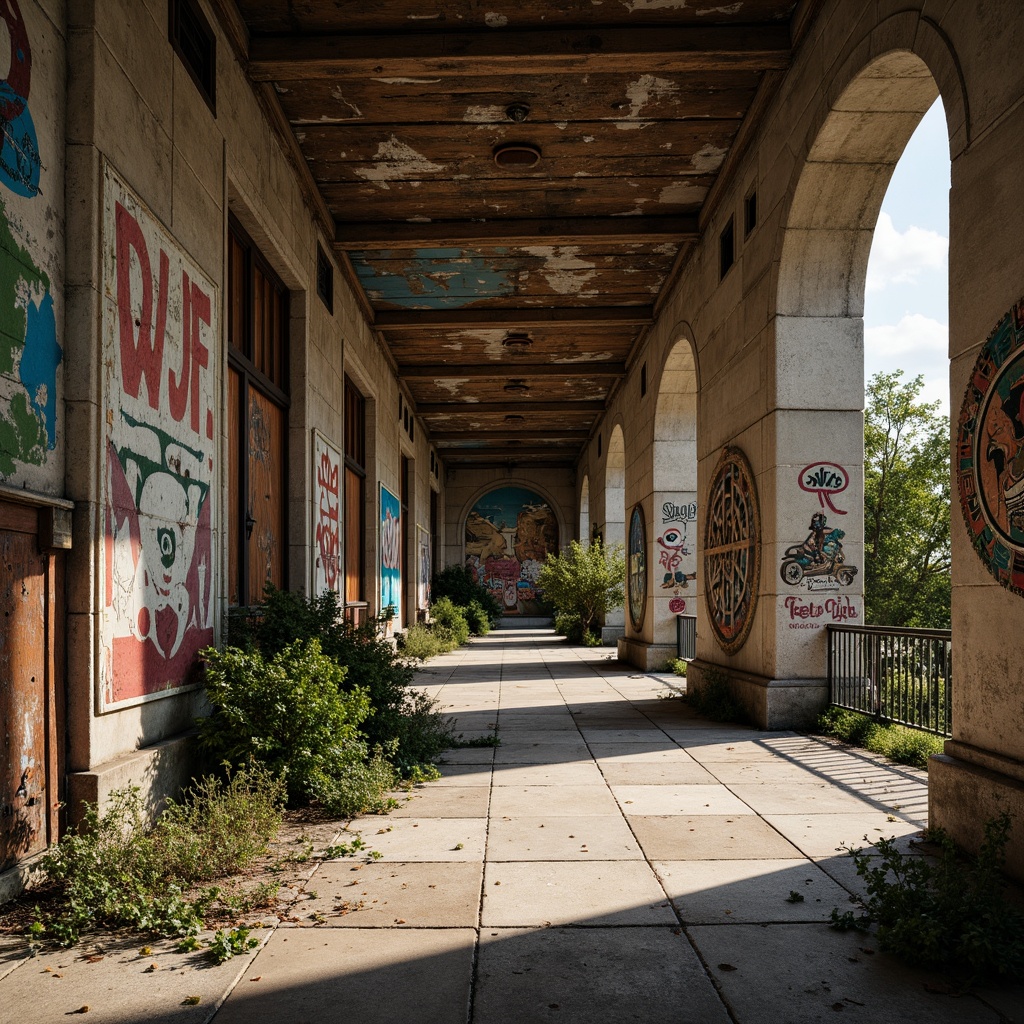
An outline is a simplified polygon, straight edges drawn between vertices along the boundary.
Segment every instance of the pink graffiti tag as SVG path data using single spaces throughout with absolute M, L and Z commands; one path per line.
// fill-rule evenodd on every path
M 339 556 L 340 546 L 339 515 L 340 510 L 339 487 L 339 467 L 333 464 L 330 455 L 325 452 L 321 456 L 317 471 L 317 482 L 319 493 L 318 522 L 316 528 L 316 540 L 327 586 L 330 590 L 336 587 L 339 574 Z
M 812 493 L 817 493 L 819 502 L 822 508 L 827 507 L 836 514 L 845 515 L 846 511 L 836 507 L 831 497 L 846 490 L 849 485 L 849 476 L 846 470 L 840 465 L 828 462 L 818 462 L 807 466 L 799 473 L 799 485 L 802 490 Z

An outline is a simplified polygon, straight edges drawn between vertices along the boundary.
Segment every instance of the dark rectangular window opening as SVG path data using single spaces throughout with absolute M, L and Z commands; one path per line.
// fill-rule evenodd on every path
M 345 484 L 344 557 L 346 617 L 358 623 L 365 613 L 361 606 L 365 601 L 366 478 L 366 403 L 362 395 L 346 374 L 344 384 L 344 417 L 345 423 L 344 446 Z
M 744 201 L 744 238 L 748 237 L 757 225 L 757 195 L 756 190 L 750 192 Z
M 646 395 L 648 386 L 647 373 L 647 364 L 645 363 L 641 366 L 640 378 L 640 392 L 642 398 Z
M 731 216 L 720 236 L 720 281 L 724 277 L 735 261 L 734 221 Z
M 212 113 L 216 118 L 216 37 L 197 0 L 169 0 L 169 41 Z
M 333 314 L 333 265 L 319 243 L 317 249 L 317 266 L 316 279 L 317 293 L 329 313 Z

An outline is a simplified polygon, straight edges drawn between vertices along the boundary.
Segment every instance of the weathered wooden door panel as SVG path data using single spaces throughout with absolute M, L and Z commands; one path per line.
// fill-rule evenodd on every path
M 64 662 L 57 616 L 61 613 L 62 555 L 39 551 L 39 511 L 31 507 L 0 501 L 0 756 L 0 871 L 45 848 L 56 836 L 59 798 L 57 728 L 58 667 Z
M 265 585 L 269 581 L 279 588 L 284 586 L 284 560 L 287 541 L 285 534 L 285 437 L 286 411 L 255 389 L 249 389 L 249 503 L 247 528 L 251 528 L 248 540 L 249 580 L 248 604 L 262 604 Z

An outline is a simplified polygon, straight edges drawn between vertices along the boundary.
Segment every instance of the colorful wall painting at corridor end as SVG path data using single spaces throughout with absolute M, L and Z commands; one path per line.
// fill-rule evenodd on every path
M 380 491 L 380 517 L 381 601 L 380 608 L 381 612 L 391 614 L 393 623 L 401 623 L 401 508 L 399 499 L 381 484 Z
M 314 523 L 313 593 L 318 596 L 328 591 L 334 591 L 341 595 L 341 545 L 340 490 L 341 456 L 337 449 L 318 432 L 314 431 L 313 455 Z
M 544 613 L 541 606 L 542 592 L 537 586 L 537 578 L 547 555 L 558 551 L 558 525 L 553 511 L 545 499 L 535 492 L 524 487 L 508 486 L 493 490 L 477 501 L 467 517 L 465 532 L 466 564 L 476 581 L 489 589 L 500 602 L 505 615 L 538 615 Z
M 627 574 L 627 601 L 632 627 L 637 633 L 641 630 L 645 617 L 647 597 L 647 537 L 642 504 L 637 504 L 633 509 L 631 514 L 628 537 Z
M 32 39 L 17 0 L 9 0 L 0 7 L 0 19 L 5 24 L 10 48 L 7 77 L 0 82 L 0 350 L 0 482 L 15 481 L 36 490 L 58 492 L 63 488 L 62 467 L 54 455 L 62 446 L 62 375 L 58 371 L 64 355 L 59 341 L 54 295 L 60 296 L 60 282 L 54 287 L 46 268 L 56 271 L 63 256 L 62 212 L 63 184 L 56 169 L 45 174 L 45 187 L 37 131 L 29 105 L 34 76 L 37 99 L 42 91 L 41 107 L 45 114 L 40 126 L 51 166 L 60 163 L 61 126 L 48 104 L 55 82 L 63 83 L 62 72 L 44 63 L 32 68 Z M 42 53 L 54 52 L 42 38 Z
M 969 380 L 959 418 L 955 462 L 958 489 L 963 516 L 974 549 L 992 576 L 1008 590 L 1024 597 L 1024 298 L 1020 299 L 1002 318 L 980 351 Z
M 215 478 L 216 371 L 219 329 L 217 288 L 123 181 L 107 165 L 104 170 L 103 255 L 104 468 L 103 483 L 104 564 L 101 639 L 100 702 L 102 709 L 163 696 L 192 682 L 195 653 L 214 640 L 213 486 Z

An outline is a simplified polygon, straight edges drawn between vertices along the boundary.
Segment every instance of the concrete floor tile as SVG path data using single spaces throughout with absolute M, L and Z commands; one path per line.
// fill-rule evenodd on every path
M 491 801 L 491 819 L 529 815 L 556 816 L 570 816 L 618 813 L 618 807 L 607 785 L 527 786 L 511 786 L 495 787 Z
M 502 788 L 508 786 L 527 786 L 604 785 L 605 778 L 597 766 L 592 760 L 550 764 L 496 764 L 493 776 L 493 787 Z
M 642 860 L 644 856 L 625 820 L 618 814 L 571 817 L 538 815 L 492 819 L 489 826 L 487 852 L 487 862 L 492 863 L 503 861 Z
M 801 852 L 761 819 L 753 815 L 721 816 L 717 815 L 673 816 L 636 816 L 627 819 L 647 857 L 656 861 L 695 860 L 800 859 Z
M 581 725 L 580 729 L 584 739 L 590 744 L 640 743 L 645 744 L 666 744 L 670 742 L 661 731 L 653 726 L 645 729 L 610 729 L 596 728 L 592 726 Z
M 135 935 L 127 938 L 101 935 L 71 950 L 46 951 L 4 977 L 0 1013 L 1 1024 L 66 1024 L 68 1015 L 78 1015 L 84 1005 L 88 1007 L 87 1019 L 121 1023 L 145 1020 L 157 1024 L 201 1024 L 208 1020 L 223 995 L 242 971 L 247 973 L 259 951 L 255 950 L 216 966 L 204 952 L 182 954 L 175 951 L 176 940 L 148 940 Z M 147 943 L 152 951 L 143 957 L 138 950 Z M 268 933 L 255 930 L 252 936 L 262 940 Z M 196 1004 L 184 1004 L 191 995 L 200 997 Z M 91 963 L 87 956 L 100 957 Z
M 465 1024 L 472 972 L 475 932 L 471 929 L 355 929 L 278 930 L 226 1002 L 216 1018 L 217 1024 L 250 1024 L 254 1021 L 272 1021 L 276 1024 L 307 1024 L 312 1021 L 343 1020 L 371 1024 Z M 259 982 L 248 981 L 258 975 Z
M 762 927 L 758 925 L 701 926 L 690 929 L 690 934 L 740 1024 L 762 1024 L 768 1019 L 794 1024 L 815 1024 L 836 1019 L 837 1012 L 869 1024 L 997 1024 L 998 1015 L 970 996 L 955 999 L 928 990 L 928 984 L 945 990 L 945 977 L 907 967 L 886 954 L 864 955 L 862 948 L 877 949 L 877 943 L 865 935 L 835 932 L 823 924 L 785 924 Z M 766 1017 L 766 1008 L 779 1016 Z M 735 970 L 721 969 L 723 963 Z
M 473 787 L 490 785 L 491 779 L 491 764 L 479 765 L 472 764 L 466 765 L 443 764 L 437 766 L 441 774 L 441 778 L 424 785 L 428 788 L 433 787 L 465 786 Z
M 783 759 L 742 762 L 707 762 L 707 768 L 717 780 L 727 785 L 761 783 L 769 784 L 812 783 L 825 781 L 824 777 L 806 766 Z
M 734 784 L 730 787 L 733 793 L 760 814 L 817 813 L 869 813 L 876 809 L 872 804 L 855 794 L 828 783 L 818 782 L 777 782 L 770 785 L 756 783 Z
M 306 885 L 307 897 L 294 905 L 291 915 L 298 918 L 298 924 L 324 927 L 475 927 L 478 920 L 483 863 L 448 863 L 441 866 L 432 863 L 392 862 L 355 863 L 346 860 L 323 863 Z
M 738 860 L 654 862 L 655 870 L 684 921 L 696 924 L 718 924 L 828 921 L 833 908 L 849 909 L 848 892 L 809 860 L 767 860 Z M 804 898 L 798 901 L 793 892 Z
M 607 783 L 612 786 L 645 785 L 710 785 L 717 781 L 714 776 L 696 762 L 682 763 L 668 761 L 654 762 L 629 762 L 623 763 L 605 760 L 601 762 L 601 770 Z
M 565 745 L 585 749 L 581 735 L 573 724 L 564 729 L 533 729 L 501 728 L 501 746 L 512 744 L 523 745 L 538 745 L 544 747 L 556 745 L 560 746 Z
M 749 815 L 755 812 L 721 784 L 696 785 L 637 785 L 615 786 L 612 791 L 626 815 L 656 816 L 681 814 L 688 815 L 708 814 L 713 815 Z
M 692 757 L 700 763 L 717 762 L 734 762 L 747 763 L 751 761 L 774 761 L 782 759 L 780 755 L 766 746 L 762 742 L 748 739 L 718 740 L 712 742 L 683 739 L 678 733 L 672 733 L 674 739 L 681 744 Z
M 543 743 L 536 742 L 524 743 L 515 741 L 503 742 L 496 749 L 495 764 L 541 764 L 583 762 L 590 761 L 590 755 L 585 744 L 581 740 L 576 743 Z
M 913 837 L 921 831 L 918 825 L 878 810 L 856 813 L 842 813 L 763 815 L 764 819 L 808 856 L 816 858 L 832 856 L 841 846 L 870 847 L 880 837 Z
M 590 747 L 592 755 L 602 766 L 606 763 L 654 763 L 669 762 L 691 764 L 697 763 L 687 753 L 667 740 L 657 743 L 605 743 L 591 742 Z
M 537 731 L 542 730 L 571 731 L 576 734 L 576 725 L 571 715 L 536 712 L 529 712 L 511 710 L 499 712 L 498 722 L 502 731 L 523 730 Z
M 359 833 L 372 850 L 378 850 L 387 861 L 471 861 L 483 859 L 486 825 L 486 818 L 415 818 L 374 817 L 353 820 L 348 831 Z M 461 843 L 462 849 L 455 849 Z
M 570 1024 L 618 1024 L 640 1021 L 650 1024 L 728 1024 L 728 1014 L 684 935 L 671 928 L 624 928 L 509 930 L 482 933 L 473 1024 L 524 1024 L 547 1020 Z
M 461 818 L 486 817 L 488 809 L 490 786 L 451 786 L 433 787 L 429 785 L 418 787 L 412 792 L 401 797 L 401 806 L 390 813 L 388 818 L 402 818 L 406 817 Z
M 494 746 L 482 747 L 455 748 L 444 751 L 440 756 L 441 763 L 455 765 L 489 765 L 494 761 Z
M 644 925 L 673 924 L 676 918 L 651 868 L 643 861 L 630 860 L 617 862 L 558 862 L 496 863 L 485 866 L 481 926 L 528 927 L 577 924 L 598 925 Z

